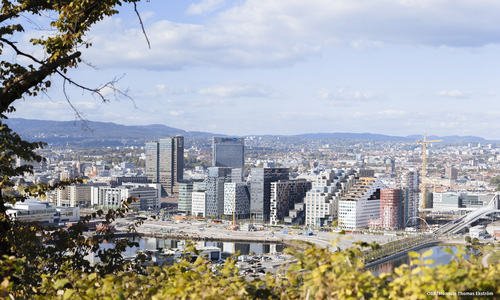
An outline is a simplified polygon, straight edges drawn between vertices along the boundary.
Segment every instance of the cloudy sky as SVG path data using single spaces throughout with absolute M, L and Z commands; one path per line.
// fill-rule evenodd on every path
M 122 76 L 117 86 L 132 97 L 133 101 L 122 97 L 107 104 L 77 89 L 67 88 L 74 106 L 90 120 L 132 125 L 161 124 L 183 129 L 235 135 L 270 134 L 295 134 L 315 132 L 367 132 L 394 135 L 424 134 L 433 135 L 474 135 L 500 140 L 500 1 L 490 0 L 208 0 L 197 1 L 175 0 L 152 0 L 138 5 L 151 45 L 149 49 L 132 6 L 125 5 L 118 16 L 106 19 L 92 29 L 88 36 L 94 47 L 83 51 L 84 59 L 94 67 L 83 65 L 70 73 L 73 79 L 88 86 L 94 86 Z M 18 111 L 11 116 L 52 120 L 75 120 L 75 115 L 62 95 L 62 83 L 56 82 L 48 95 L 25 100 L 17 105 Z

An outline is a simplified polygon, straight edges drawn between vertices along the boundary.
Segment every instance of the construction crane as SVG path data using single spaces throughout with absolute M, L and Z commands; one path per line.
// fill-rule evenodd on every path
M 423 141 L 415 141 L 419 144 L 422 144 L 423 149 L 422 158 L 422 208 L 425 209 L 426 207 L 426 194 L 427 174 L 427 144 L 437 142 L 442 142 L 442 140 L 428 140 L 426 139 L 426 135 L 424 133 L 424 137 Z

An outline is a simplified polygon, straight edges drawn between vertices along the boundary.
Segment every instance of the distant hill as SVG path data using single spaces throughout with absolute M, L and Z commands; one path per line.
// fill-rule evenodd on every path
M 410 141 L 423 140 L 423 135 L 396 136 L 384 135 L 380 134 L 364 133 L 312 133 L 308 134 L 295 135 L 298 137 L 305 138 L 317 139 L 334 138 L 350 138 L 368 140 L 374 140 L 397 141 Z M 476 143 L 499 142 L 494 140 L 487 140 L 483 138 L 474 136 L 441 136 L 443 137 L 431 135 L 433 136 L 427 136 L 426 140 L 443 140 L 444 143 L 469 143 L 467 142 Z
M 21 135 L 25 139 L 33 141 L 43 141 L 50 144 L 59 145 L 69 144 L 76 145 L 89 146 L 140 145 L 147 141 L 152 141 L 164 137 L 179 135 L 189 138 L 195 137 L 204 138 L 211 137 L 218 134 L 203 132 L 191 132 L 163 125 L 128 126 L 107 122 L 101 122 L 87 121 L 88 128 L 78 121 L 48 121 L 17 118 L 13 118 L 6 121 L 10 128 Z
M 497 142 L 499 141 L 491 140 L 487 140 L 483 138 L 474 136 L 445 136 L 441 137 L 432 135 L 433 136 L 427 136 L 426 139 L 429 140 L 435 140 L 440 139 L 447 143 L 466 143 L 470 142 L 472 143 L 493 142 Z M 406 137 L 409 139 L 412 140 L 421 140 L 423 139 L 423 135 L 411 135 Z
M 121 125 L 109 122 L 99 122 L 87 121 L 88 128 L 84 127 L 82 123 L 78 121 L 50 121 L 16 118 L 6 120 L 6 122 L 13 130 L 21 135 L 25 139 L 32 141 L 43 141 L 53 145 L 67 145 L 65 144 L 88 146 L 112 146 L 135 145 L 144 145 L 145 142 L 156 140 L 163 137 L 181 135 L 187 138 L 210 138 L 213 136 L 224 136 L 224 135 L 205 132 L 193 131 L 187 131 L 172 127 L 157 124 L 151 125 L 133 126 Z M 325 139 L 329 138 L 340 139 L 354 139 L 392 141 L 414 141 L 423 139 L 423 135 L 397 136 L 393 136 L 380 134 L 364 133 L 311 133 L 307 134 L 293 135 L 291 137 L 311 139 Z M 480 137 L 470 136 L 428 136 L 427 140 L 436 139 L 441 139 L 446 143 L 463 143 L 470 142 L 474 143 L 497 142 L 499 141 L 490 141 Z M 273 135 L 265 135 L 268 137 L 273 137 Z
M 379 134 L 363 133 L 312 133 L 308 134 L 295 135 L 295 136 L 305 138 L 319 139 L 330 138 L 350 138 L 370 140 L 376 140 L 399 141 L 408 141 L 412 140 L 406 137 L 392 136 Z

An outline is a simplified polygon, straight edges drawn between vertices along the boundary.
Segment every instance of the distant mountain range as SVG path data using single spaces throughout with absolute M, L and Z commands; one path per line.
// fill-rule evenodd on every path
M 47 143 L 56 145 L 67 144 L 87 146 L 92 146 L 107 145 L 105 146 L 144 144 L 145 141 L 153 141 L 159 138 L 164 137 L 179 135 L 189 138 L 208 138 L 215 135 L 212 133 L 193 131 L 192 132 L 163 125 L 128 126 L 107 122 L 101 122 L 87 121 L 85 126 L 81 121 L 50 121 L 16 118 L 12 118 L 5 121 L 11 128 L 25 139 L 33 141 L 43 141 Z
M 297 137 L 319 139 L 332 138 L 350 138 L 368 140 L 375 140 L 398 141 L 414 141 L 423 139 L 423 135 L 411 135 L 403 137 L 401 136 L 394 136 L 378 134 L 366 133 L 312 133 L 306 134 L 296 135 Z M 476 143 L 489 142 L 499 142 L 497 141 L 487 140 L 483 138 L 474 136 L 438 136 L 430 135 L 432 136 L 427 136 L 426 140 L 436 140 L 440 139 L 447 143 L 461 143 L 472 142 Z
M 10 128 L 21 135 L 25 139 L 33 141 L 43 141 L 55 145 L 64 145 L 66 144 L 88 146 L 104 146 L 141 145 L 148 141 L 152 141 L 162 137 L 181 135 L 187 138 L 209 138 L 213 136 L 222 136 L 224 135 L 205 132 L 193 131 L 187 131 L 180 129 L 158 124 L 153 125 L 133 126 L 121 125 L 108 122 L 101 122 L 87 121 L 88 129 L 80 121 L 50 121 L 16 118 L 11 118 L 6 121 Z M 291 136 L 293 137 L 311 139 L 342 138 L 372 140 L 403 141 L 409 141 L 422 140 L 423 135 L 411 135 L 406 137 L 367 133 L 311 133 Z M 427 139 L 441 139 L 446 143 L 457 143 L 472 142 L 476 143 L 495 142 L 480 137 L 470 136 L 428 136 Z

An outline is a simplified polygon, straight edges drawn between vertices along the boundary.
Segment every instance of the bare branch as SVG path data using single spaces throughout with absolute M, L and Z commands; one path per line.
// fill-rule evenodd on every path
M 66 82 L 69 80 L 65 78 L 65 79 L 63 82 L 63 92 L 65 96 L 66 100 L 72 109 L 74 110 L 76 118 L 81 122 L 82 122 L 82 129 L 85 130 L 89 130 L 90 132 L 94 132 L 93 131 L 88 124 L 86 119 L 81 113 L 73 104 L 70 100 L 70 98 L 66 91 Z
M 142 21 L 141 17 L 137 9 L 137 6 L 135 1 L 134 3 L 134 9 L 138 17 L 142 30 L 148 44 L 149 49 L 151 49 L 150 41 L 149 40 L 145 30 L 144 25 Z

